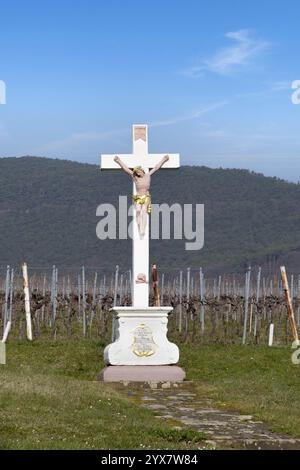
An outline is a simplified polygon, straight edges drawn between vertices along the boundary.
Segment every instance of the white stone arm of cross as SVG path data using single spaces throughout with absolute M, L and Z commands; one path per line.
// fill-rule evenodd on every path
M 180 159 L 179 154 L 167 154 L 169 159 L 162 164 L 162 161 L 166 155 L 166 154 L 149 154 L 144 155 L 126 154 L 120 154 L 119 157 L 123 164 L 130 170 L 137 166 L 140 166 L 146 171 L 157 168 L 158 169 L 162 167 L 162 169 L 179 168 L 180 166 Z M 109 170 L 107 169 L 115 170 L 120 169 L 120 165 L 114 159 L 116 155 L 101 154 L 101 170 Z
M 128 167 L 117 155 L 114 158 L 114 160 L 125 172 L 131 176 L 133 175 L 133 171 L 129 168 Z

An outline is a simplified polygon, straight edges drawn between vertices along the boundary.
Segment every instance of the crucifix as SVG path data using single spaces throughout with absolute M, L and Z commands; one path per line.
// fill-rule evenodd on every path
M 185 374 L 183 370 L 175 365 L 179 359 L 179 348 L 168 340 L 167 334 L 168 316 L 173 307 L 156 305 L 149 307 L 149 214 L 151 207 L 151 198 L 150 189 L 151 175 L 161 168 L 179 168 L 179 154 L 154 154 L 148 153 L 148 129 L 146 125 L 133 125 L 133 154 L 113 155 L 102 155 L 101 162 L 101 169 L 122 169 L 133 179 L 133 203 L 131 207 L 133 218 L 131 223 L 132 231 L 133 260 L 132 265 L 132 306 L 114 306 L 112 310 L 114 330 L 113 342 L 105 347 L 103 355 L 106 366 L 101 372 L 99 379 L 109 382 L 123 381 L 162 382 L 180 382 L 184 380 Z
M 150 177 L 155 171 L 161 168 L 178 168 L 180 164 L 179 154 L 154 154 L 148 153 L 148 125 L 133 125 L 133 150 L 132 154 L 127 154 L 101 155 L 101 169 L 122 169 L 132 177 L 133 181 L 133 199 L 134 203 L 133 216 L 133 227 L 132 240 L 133 244 L 132 267 L 132 303 L 133 307 L 140 307 L 147 308 L 149 305 L 149 214 L 151 210 Z

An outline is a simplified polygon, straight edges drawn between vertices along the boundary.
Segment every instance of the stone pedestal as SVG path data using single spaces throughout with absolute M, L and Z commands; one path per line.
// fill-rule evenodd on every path
M 182 382 L 185 378 L 185 373 L 183 369 L 175 365 L 167 366 L 106 366 L 101 372 L 98 379 L 105 382 L 117 382 L 130 383 L 141 382 L 150 384 Z
M 172 311 L 172 307 L 149 307 L 145 308 L 131 307 L 115 307 L 112 311 L 115 323 L 115 341 L 107 346 L 104 351 L 104 360 L 107 367 L 100 373 L 100 379 L 106 381 L 138 381 L 149 382 L 180 381 L 184 380 L 185 374 L 181 368 L 175 366 L 179 359 L 179 351 L 178 347 L 167 339 L 167 334 L 168 314 Z

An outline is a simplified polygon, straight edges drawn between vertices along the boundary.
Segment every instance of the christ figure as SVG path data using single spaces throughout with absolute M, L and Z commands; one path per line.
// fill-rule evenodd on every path
M 143 169 L 141 166 L 134 167 L 132 171 L 118 156 L 114 157 L 115 162 L 128 174 L 131 176 L 135 184 L 136 193 L 133 197 L 133 201 L 135 205 L 136 213 L 136 218 L 140 235 L 144 236 L 147 223 L 147 216 L 151 211 L 151 196 L 150 192 L 151 176 L 158 170 L 163 166 L 163 164 L 169 160 L 169 156 L 167 155 L 162 158 L 162 159 L 156 166 L 147 173 Z

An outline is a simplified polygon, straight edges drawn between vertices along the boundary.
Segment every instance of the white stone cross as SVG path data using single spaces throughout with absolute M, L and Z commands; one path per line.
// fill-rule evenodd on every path
M 132 267 L 132 305 L 135 307 L 149 307 L 149 216 L 145 233 L 142 237 L 139 233 L 134 210 L 133 223 L 133 244 Z M 128 154 L 101 155 L 101 170 L 110 169 L 120 170 L 120 166 L 114 161 L 114 157 L 118 155 L 127 166 L 132 169 L 137 166 L 141 166 L 145 172 L 149 172 L 149 170 L 159 163 L 166 154 L 148 154 L 148 125 L 133 125 L 133 154 Z M 179 168 L 180 164 L 180 158 L 179 154 L 169 154 L 169 160 L 163 165 L 162 169 L 171 168 Z M 147 283 L 136 283 L 138 274 L 146 274 Z M 133 182 L 133 194 L 135 194 L 135 185 Z

